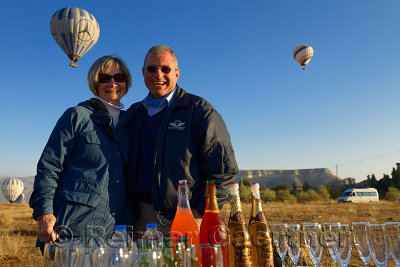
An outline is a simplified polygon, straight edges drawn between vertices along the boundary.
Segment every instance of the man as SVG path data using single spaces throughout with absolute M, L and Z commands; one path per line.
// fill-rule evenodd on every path
M 148 95 L 143 101 L 133 104 L 128 111 L 132 113 L 132 123 L 130 127 L 130 157 L 128 167 L 128 180 L 131 184 L 131 200 L 137 208 L 135 229 L 139 236 L 144 232 L 146 223 L 158 223 L 158 229 L 165 235 L 169 235 L 170 228 L 175 215 L 177 204 L 177 189 L 179 180 L 187 180 L 191 196 L 190 202 L 195 218 L 201 218 L 205 208 L 205 192 L 207 180 L 215 180 L 220 209 L 227 198 L 227 187 L 237 173 L 238 169 L 227 128 L 221 116 L 207 101 L 202 98 L 188 93 L 176 84 L 180 74 L 175 53 L 168 46 L 155 46 L 150 49 L 145 58 L 142 70 L 144 81 L 149 91 Z

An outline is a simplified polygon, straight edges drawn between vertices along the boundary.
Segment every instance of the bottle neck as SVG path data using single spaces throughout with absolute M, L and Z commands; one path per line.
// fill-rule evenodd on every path
M 190 205 L 188 195 L 188 190 L 187 186 L 178 186 L 178 201 L 177 208 L 189 208 L 190 210 Z
M 232 195 L 231 200 L 231 208 L 230 218 L 229 220 L 231 224 L 233 222 L 241 224 L 245 224 L 245 221 L 243 213 L 241 207 L 240 197 L 237 195 Z
M 257 195 L 251 194 L 252 199 L 252 203 L 251 218 L 256 218 L 257 216 L 257 221 L 266 221 L 266 220 L 262 207 L 262 203 L 261 199 Z
M 219 210 L 216 195 L 216 191 L 215 184 L 209 184 L 207 185 L 206 194 L 206 201 L 205 212 L 208 212 L 219 213 Z

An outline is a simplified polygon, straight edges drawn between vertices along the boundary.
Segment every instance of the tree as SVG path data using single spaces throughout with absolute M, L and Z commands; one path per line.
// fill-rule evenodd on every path
M 330 195 L 330 198 L 333 199 L 337 199 L 339 197 L 338 193 L 333 187 L 329 186 L 325 186 L 325 187 L 328 191 Z
M 305 182 L 304 183 L 302 187 L 302 190 L 306 192 L 307 191 L 310 189 L 310 186 L 307 181 Z
M 297 190 L 297 186 L 295 180 L 294 180 L 292 184 L 292 192 L 296 192 Z
M 374 174 L 372 174 L 370 180 L 370 187 L 375 188 L 377 188 L 378 182 Z
M 392 185 L 399 185 L 400 183 L 400 175 L 398 171 L 394 168 L 393 167 L 391 175 L 392 177 Z

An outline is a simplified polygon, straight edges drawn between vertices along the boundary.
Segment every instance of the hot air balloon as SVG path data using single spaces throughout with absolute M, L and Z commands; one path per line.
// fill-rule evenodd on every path
M 18 203 L 23 203 L 23 202 L 25 198 L 25 196 L 23 192 L 14 202 L 15 203 L 20 204 Z
M 99 25 L 94 16 L 90 13 L 83 9 L 75 7 L 66 7 L 55 12 L 50 21 L 50 27 L 51 33 L 54 39 L 60 47 L 71 60 L 70 66 L 77 67 L 76 62 L 95 45 L 99 37 L 100 31 Z
M 313 55 L 313 49 L 311 46 L 304 44 L 299 46 L 294 49 L 293 55 L 296 61 L 301 65 L 303 70 L 304 70 L 306 66 L 309 62 L 311 59 Z
M 2 192 L 4 195 L 8 200 L 11 203 L 15 202 L 17 199 L 21 194 L 23 192 L 24 186 L 22 181 L 16 178 L 8 178 L 2 182 L 1 187 Z

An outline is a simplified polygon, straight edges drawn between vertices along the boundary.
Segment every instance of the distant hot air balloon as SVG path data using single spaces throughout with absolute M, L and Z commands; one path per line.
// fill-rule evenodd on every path
M 311 59 L 313 55 L 313 49 L 311 46 L 304 44 L 299 46 L 294 49 L 293 55 L 296 61 L 301 65 L 303 70 L 304 70 L 306 66 L 309 62 Z
M 83 9 L 74 7 L 66 7 L 55 12 L 50 21 L 50 27 L 51 33 L 54 39 L 60 47 L 71 60 L 70 66 L 77 67 L 76 62 L 87 52 L 92 48 L 99 38 L 100 28 L 98 23 L 92 14 Z
M 8 200 L 11 203 L 15 202 L 17 199 L 21 194 L 23 192 L 24 186 L 22 181 L 16 178 L 8 178 L 2 182 L 1 187 L 2 192 L 4 195 Z

